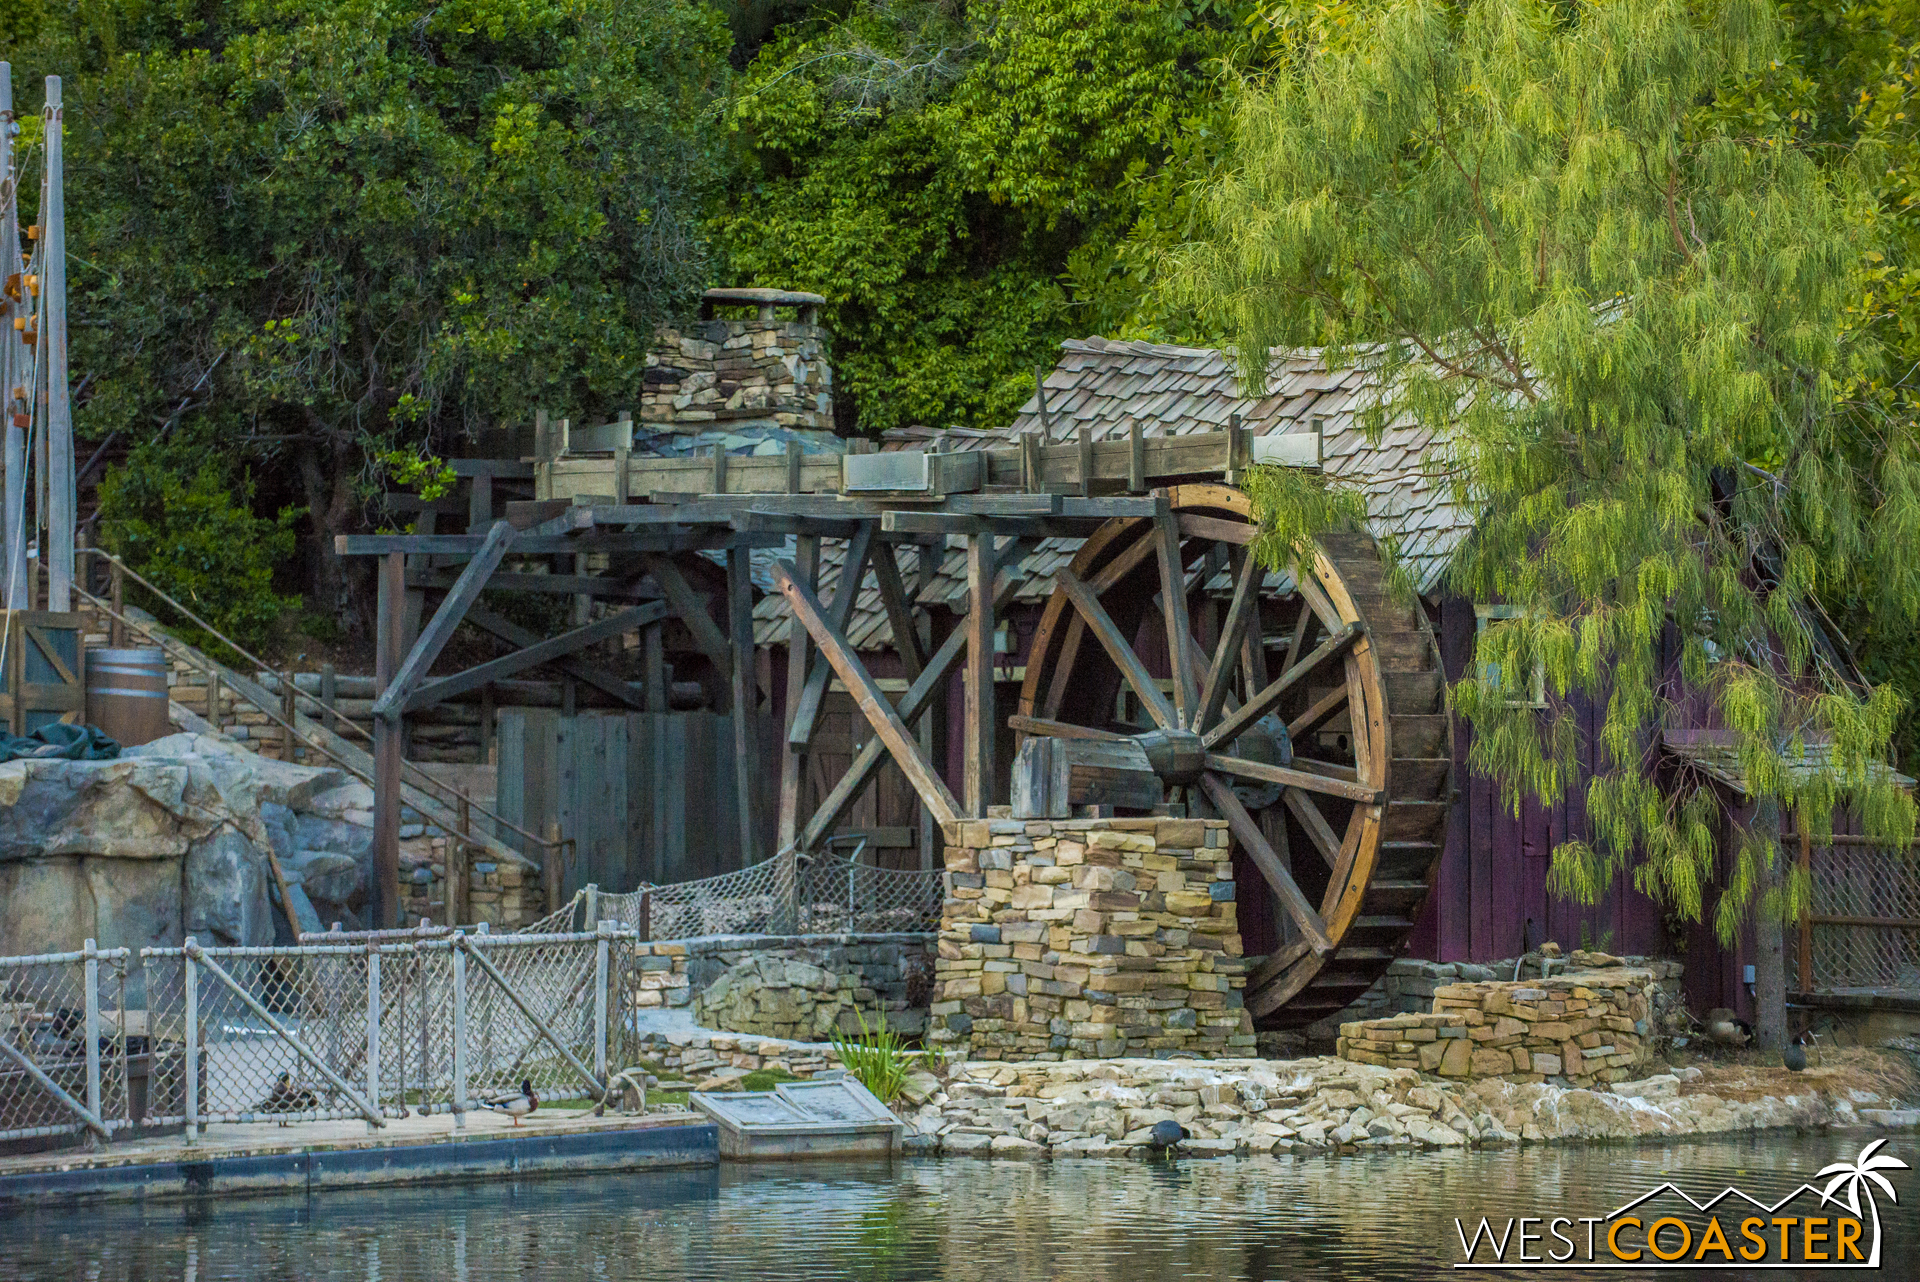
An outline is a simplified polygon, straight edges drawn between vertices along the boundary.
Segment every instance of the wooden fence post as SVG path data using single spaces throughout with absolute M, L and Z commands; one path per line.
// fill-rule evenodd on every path
M 109 622 L 109 645 L 114 648 L 123 648 L 126 644 L 126 633 L 124 621 L 124 566 L 116 556 L 109 564 L 109 591 L 111 615 Z
M 1799 831 L 1798 865 L 1808 887 L 1808 897 L 1799 917 L 1798 944 L 1798 990 L 1804 993 L 1813 991 L 1812 932 L 1811 909 L 1812 888 L 1811 881 L 1811 838 L 1804 813 L 1796 814 L 1796 827 Z

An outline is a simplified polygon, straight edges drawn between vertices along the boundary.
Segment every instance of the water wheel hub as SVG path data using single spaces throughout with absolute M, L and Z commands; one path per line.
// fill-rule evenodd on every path
M 1144 732 L 1133 736 L 1145 751 L 1154 773 L 1168 785 L 1187 786 L 1198 782 L 1206 768 L 1204 744 L 1199 734 L 1187 730 L 1168 728 Z

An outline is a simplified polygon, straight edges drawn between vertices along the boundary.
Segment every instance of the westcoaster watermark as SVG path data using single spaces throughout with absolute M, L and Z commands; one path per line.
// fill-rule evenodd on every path
M 1455 1219 L 1464 1258 L 1454 1269 L 1487 1270 L 1612 1267 L 1657 1268 L 1881 1268 L 1882 1239 L 1878 1198 L 1897 1204 L 1895 1188 L 1884 1172 L 1910 1170 L 1907 1163 L 1878 1151 L 1888 1142 L 1883 1138 L 1868 1145 L 1854 1162 L 1829 1164 L 1814 1176 L 1827 1184 L 1805 1183 L 1770 1205 L 1732 1186 L 1701 1203 L 1669 1181 L 1604 1216 L 1517 1217 L 1500 1223 L 1484 1217 L 1472 1228 Z M 1810 1193 L 1818 1202 L 1794 1205 Z

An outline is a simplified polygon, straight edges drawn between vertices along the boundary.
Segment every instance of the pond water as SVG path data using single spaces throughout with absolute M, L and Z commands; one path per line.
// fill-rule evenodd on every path
M 4 1276 L 24 1282 L 441 1282 L 635 1282 L 640 1279 L 927 1280 L 1365 1279 L 1369 1282 L 1496 1275 L 1454 1272 L 1463 1257 L 1454 1220 L 1519 1216 L 1602 1216 L 1669 1180 L 1702 1202 L 1729 1185 L 1772 1204 L 1829 1162 L 1853 1160 L 1871 1136 L 1834 1134 L 1677 1145 L 1145 1163 L 1120 1161 L 990 1162 L 971 1160 L 760 1166 L 272 1198 L 34 1210 L 0 1217 Z M 1887 1278 L 1910 1277 L 1920 1242 L 1920 1174 L 1891 1171 L 1899 1204 L 1880 1199 Z M 1883 1152 L 1920 1166 L 1920 1137 L 1896 1136 Z M 1556 1276 L 1598 1276 L 1601 1270 L 1560 1268 Z M 1768 1273 L 1771 1278 L 1817 1275 L 1812 1268 Z M 1566 1249 L 1549 1240 L 1530 1251 Z

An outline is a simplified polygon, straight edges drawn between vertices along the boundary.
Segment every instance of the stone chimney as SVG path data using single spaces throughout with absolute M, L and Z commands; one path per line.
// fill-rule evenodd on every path
M 816 294 L 759 288 L 714 288 L 704 292 L 699 322 L 685 330 L 662 329 L 647 356 L 640 421 L 649 430 L 706 436 L 759 435 L 776 427 L 794 433 L 833 432 L 831 376 L 824 333 L 817 316 L 826 299 Z

